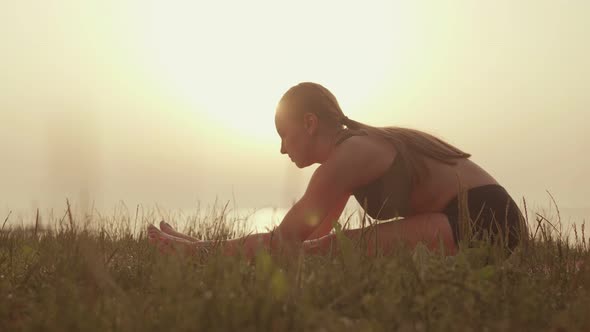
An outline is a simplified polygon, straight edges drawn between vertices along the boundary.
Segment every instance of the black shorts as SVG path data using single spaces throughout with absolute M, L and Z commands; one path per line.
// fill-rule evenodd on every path
M 521 238 L 520 235 L 522 231 L 526 230 L 523 216 L 517 205 L 504 188 L 499 185 L 492 184 L 469 189 L 452 199 L 443 211 L 447 216 L 453 232 L 454 239 L 456 244 L 461 240 L 467 237 L 467 240 L 483 240 L 487 237 L 496 243 L 500 242 L 513 250 L 518 244 Z

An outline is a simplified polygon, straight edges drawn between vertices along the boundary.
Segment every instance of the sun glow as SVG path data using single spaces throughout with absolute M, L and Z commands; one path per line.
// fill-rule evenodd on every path
M 221 127 L 265 140 L 274 136 L 274 111 L 279 98 L 286 89 L 300 81 L 315 81 L 325 85 L 335 93 L 346 112 L 350 115 L 380 83 L 388 67 L 394 61 L 393 47 L 395 43 L 394 10 L 385 2 L 370 7 L 365 3 L 358 7 L 340 3 L 280 4 L 276 2 L 239 2 L 231 3 L 209 2 L 205 5 L 189 1 L 174 5 L 167 2 L 153 2 L 150 8 L 147 37 L 146 41 L 166 84 L 180 97 Z

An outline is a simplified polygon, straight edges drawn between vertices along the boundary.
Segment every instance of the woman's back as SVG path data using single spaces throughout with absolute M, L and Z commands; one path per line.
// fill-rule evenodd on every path
M 498 183 L 491 175 L 472 161 L 468 159 L 456 159 L 456 165 L 449 165 L 427 158 L 426 157 L 425 162 L 430 174 L 428 179 L 419 185 L 415 186 L 410 198 L 411 214 L 417 214 L 429 212 L 440 212 L 444 210 L 448 203 L 462 191 L 481 186 Z
M 461 189 L 465 190 L 476 187 L 491 184 L 497 184 L 496 180 L 484 170 L 469 159 L 456 159 L 456 165 L 449 165 L 426 157 L 422 159 L 429 175 L 418 183 L 408 187 L 408 199 L 401 197 L 392 198 L 396 201 L 407 201 L 408 207 L 403 209 L 408 213 L 404 217 L 427 212 L 442 212 L 453 197 L 457 196 Z M 370 146 L 376 160 L 392 165 L 396 162 L 396 158 L 401 158 L 393 145 L 381 138 L 370 136 L 353 136 L 346 139 L 350 141 L 360 149 L 365 149 Z M 358 193 L 372 189 L 371 186 L 385 178 L 400 178 L 395 174 L 389 174 L 387 172 L 400 171 L 400 167 L 388 167 L 378 174 L 374 174 L 374 179 L 365 185 L 367 186 L 354 191 L 359 199 Z M 405 191 L 398 188 L 385 188 L 385 191 L 401 193 Z M 382 180 L 384 186 L 390 183 L 392 187 L 398 184 Z M 407 172 L 402 172 L 401 176 L 408 176 Z

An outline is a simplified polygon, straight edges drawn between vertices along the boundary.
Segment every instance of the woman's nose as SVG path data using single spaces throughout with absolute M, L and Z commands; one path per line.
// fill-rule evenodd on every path
M 282 154 L 286 154 L 287 153 L 284 147 L 284 145 L 285 144 L 281 143 L 280 153 Z

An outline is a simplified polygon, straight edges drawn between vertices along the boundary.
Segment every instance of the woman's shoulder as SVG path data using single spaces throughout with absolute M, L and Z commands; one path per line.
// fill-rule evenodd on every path
M 397 154 L 396 148 L 386 140 L 378 137 L 367 135 L 359 135 L 355 136 L 352 136 L 338 144 L 334 151 L 333 155 L 342 158 L 360 159 L 365 158 L 372 162 L 378 162 L 382 160 L 389 164 L 394 160 Z
M 391 166 L 395 159 L 397 154 L 393 146 L 388 143 L 371 136 L 354 136 L 345 140 L 334 149 L 330 156 L 316 171 L 317 173 L 349 178 L 356 185 L 362 185 L 369 183 L 383 175 Z

